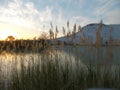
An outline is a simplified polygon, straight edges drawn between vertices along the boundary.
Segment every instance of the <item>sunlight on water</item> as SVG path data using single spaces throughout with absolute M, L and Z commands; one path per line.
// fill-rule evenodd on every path
M 88 48 L 84 47 L 80 48 L 76 48 L 66 47 L 70 49 L 62 48 L 61 50 L 57 49 L 55 51 L 55 49 L 51 51 L 46 51 L 45 54 L 33 53 L 9 53 L 5 52 L 5 51 L 0 54 L 0 72 L 2 73 L 1 75 L 6 78 L 6 76 L 10 75 L 11 70 L 13 67 L 17 67 L 17 70 L 20 70 L 21 68 L 21 63 L 24 63 L 24 66 L 27 67 L 28 67 L 29 63 L 30 65 L 34 64 L 39 63 L 44 60 L 44 62 L 48 60 L 52 60 L 52 61 L 56 62 L 56 60 L 60 63 L 64 65 L 65 62 L 68 62 L 74 66 L 74 65 L 76 62 L 76 60 L 80 62 L 81 64 L 81 66 L 85 67 L 85 66 L 84 62 L 85 63 L 87 64 L 90 60 L 93 64 L 96 63 L 97 65 L 97 53 L 96 48 L 90 47 Z M 120 60 L 120 56 L 118 55 L 120 50 L 119 50 L 120 48 L 115 48 L 115 46 L 113 50 L 113 48 L 104 48 L 103 46 L 102 51 L 102 59 L 101 64 L 107 64 L 107 63 L 115 65 L 120 63 L 119 60 Z
M 75 67 L 75 63 L 76 63 L 75 59 L 76 59 L 74 55 L 71 54 L 73 53 L 69 53 L 62 51 L 57 50 L 57 51 L 55 50 L 53 51 L 52 51 L 46 54 L 32 53 L 18 53 L 20 54 L 13 53 L 9 53 L 5 52 L 5 51 L 0 54 L 0 69 L 1 69 L 0 71 L 5 79 L 6 77 L 7 79 L 8 75 L 9 77 L 11 73 L 11 69 L 15 68 L 13 67 L 17 68 L 18 72 L 21 68 L 21 64 L 24 64 L 24 67 L 28 67 L 28 65 L 31 65 L 32 67 L 32 64 L 40 63 L 42 62 L 40 61 L 45 62 L 49 60 L 51 60 L 56 63 L 56 61 L 61 64 L 64 65 L 65 63 L 66 62 L 67 62 L 74 67 Z M 81 66 L 84 67 L 86 66 L 80 61 L 80 58 L 77 63 L 81 63 Z M 5 76 L 7 75 L 7 77 Z
M 74 72 L 74 69 L 77 69 L 76 63 L 80 64 L 81 67 L 85 69 L 83 70 L 87 70 L 87 63 L 96 64 L 97 66 L 98 62 L 98 56 L 99 52 L 98 52 L 96 47 L 80 47 L 72 48 L 68 46 L 69 47 L 64 47 L 60 49 L 53 47 L 55 48 L 51 50 L 47 50 L 41 53 L 10 53 L 3 51 L 0 55 L 0 82 L 4 82 L 3 81 L 6 83 L 13 71 L 11 70 L 17 70 L 18 73 L 22 68 L 32 67 L 33 65 L 37 65 L 39 63 L 40 67 L 41 65 L 42 64 L 48 62 L 52 62 L 56 64 L 58 64 L 58 63 L 63 66 L 65 66 L 66 62 L 68 63 L 69 67 L 71 67 L 71 65 Z M 120 54 L 120 48 L 118 47 L 102 47 L 101 50 L 101 59 L 100 64 L 103 66 L 100 68 L 105 68 L 106 66 L 107 65 L 111 67 L 115 65 L 115 66 L 120 64 L 120 57 L 119 52 Z M 115 67 L 111 68 L 113 72 L 114 72 L 114 68 Z

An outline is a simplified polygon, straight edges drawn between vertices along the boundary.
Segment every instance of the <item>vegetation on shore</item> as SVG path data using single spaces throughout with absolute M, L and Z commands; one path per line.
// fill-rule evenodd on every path
M 88 45 L 88 52 L 90 52 L 93 54 L 97 52 L 97 64 L 94 64 L 91 62 L 93 58 L 90 57 L 88 61 L 89 63 L 90 64 L 85 64 L 85 66 L 82 65 L 80 61 L 79 55 L 83 55 L 77 49 L 77 48 L 76 44 L 72 44 L 71 47 L 75 49 L 74 50 L 73 54 L 75 55 L 73 59 L 71 56 L 71 48 L 67 48 L 64 44 L 66 44 L 62 41 L 58 47 L 57 37 L 58 31 L 57 26 L 54 33 L 54 29 L 52 24 L 51 23 L 51 28 L 49 33 L 50 43 L 47 39 L 33 40 L 26 40 L 0 41 L 0 50 L 1 54 L 3 51 L 12 52 L 16 52 L 14 53 L 20 52 L 24 54 L 23 52 L 27 53 L 30 52 L 34 53 L 38 53 L 38 55 L 36 56 L 38 60 L 37 60 L 31 56 L 29 58 L 31 59 L 25 65 L 24 61 L 26 61 L 25 56 L 26 55 L 24 55 L 18 58 L 20 59 L 18 63 L 17 60 L 19 59 L 15 57 L 14 65 L 11 68 L 11 73 L 9 78 L 7 82 L 7 86 L 6 87 L 6 83 L 2 88 L 7 88 L 11 90 L 84 90 L 88 88 L 94 87 L 111 88 L 120 89 L 120 84 L 119 86 L 120 80 L 120 67 L 119 65 L 114 67 L 107 64 L 107 62 L 104 63 L 104 66 L 101 65 L 101 61 L 103 57 L 102 55 L 102 51 L 100 47 L 102 46 L 102 39 L 100 35 L 100 30 L 102 27 L 102 21 L 96 31 L 97 42 L 96 40 L 95 46 L 96 52 L 92 51 Z M 64 26 L 63 29 L 63 34 L 66 35 L 67 40 L 70 36 L 72 36 L 72 37 L 71 41 L 68 40 L 67 44 L 70 44 L 74 39 L 76 34 L 76 30 L 77 30 L 76 23 L 73 27 L 73 31 L 71 33 L 69 30 L 69 22 L 67 22 L 68 33 L 66 33 Z M 110 61 L 110 60 L 113 56 L 113 55 L 110 50 L 106 47 L 107 55 L 106 61 Z M 61 56 L 60 51 L 61 53 L 64 46 L 68 51 L 68 55 L 62 55 Z M 81 38 L 85 46 L 87 42 L 85 38 Z M 81 31 L 81 27 L 79 25 L 78 30 L 79 31 Z M 2 78 L 2 73 L 1 75 L 0 73 L 0 82 Z M 0 63 L 0 67 L 2 67 L 2 63 Z M 19 62 L 19 67 L 18 69 L 18 64 Z M 63 62 L 62 58 L 63 59 L 65 60 Z M 0 72 L 1 73 L 1 69 Z
M 89 65 L 82 67 L 81 63 L 80 62 L 76 60 L 75 63 L 76 64 L 71 63 L 72 61 L 67 60 L 62 63 L 61 62 L 58 57 L 56 52 L 55 54 L 55 58 L 50 55 L 52 57 L 50 57 L 47 55 L 43 55 L 41 61 L 39 61 L 36 63 L 29 63 L 28 67 L 26 67 L 22 61 L 24 60 L 21 60 L 21 68 L 19 72 L 14 66 L 12 73 L 9 83 L 10 82 L 9 88 L 12 90 L 51 90 L 84 90 L 91 87 L 96 88 L 102 87 L 103 88 L 109 88 L 120 89 L 120 84 L 119 86 L 120 80 L 120 69 L 119 65 L 117 68 L 117 66 L 113 68 L 114 67 L 109 66 L 100 71 L 99 72 L 99 67 L 96 65 L 89 64 Z

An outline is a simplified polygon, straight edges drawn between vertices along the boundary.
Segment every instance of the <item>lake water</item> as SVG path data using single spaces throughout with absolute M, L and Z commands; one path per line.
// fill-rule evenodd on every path
M 62 47 L 54 47 L 49 50 L 44 51 L 46 52 L 36 53 L 9 53 L 5 52 L 5 51 L 0 54 L 0 83 L 4 82 L 2 81 L 7 81 L 10 77 L 12 71 L 10 71 L 14 68 L 17 68 L 18 72 L 21 68 L 21 63 L 24 63 L 25 67 L 29 67 L 27 66 L 30 65 L 37 63 L 44 63 L 49 60 L 54 61 L 56 64 L 56 61 L 62 65 L 64 65 L 66 61 L 67 62 L 75 68 L 76 62 L 81 64 L 81 67 L 86 69 L 88 67 L 86 66 L 89 62 L 90 63 L 94 65 L 97 65 L 98 63 L 103 66 L 109 65 L 112 66 L 119 66 L 120 62 L 120 47 L 113 47 L 115 46 L 107 47 L 98 47 L 78 46 L 74 47 L 70 46 L 66 46 Z
M 16 65 L 19 70 L 20 66 L 20 62 L 23 62 L 27 67 L 28 63 L 37 63 L 37 62 L 42 60 L 43 59 L 52 60 L 50 59 L 54 60 L 56 59 L 60 61 L 58 62 L 64 64 L 65 61 L 72 61 L 73 64 L 75 60 L 80 61 L 80 63 L 85 65 L 89 63 L 96 64 L 98 63 L 98 59 L 99 60 L 101 65 L 119 65 L 120 63 L 120 47 L 112 47 L 114 46 L 108 47 L 102 47 L 96 48 L 98 47 L 79 46 L 74 47 L 68 46 L 64 46 L 66 47 L 54 47 L 50 50 L 45 51 L 43 55 L 43 53 L 8 53 L 4 51 L 4 52 L 0 54 L 0 71 L 5 73 L 9 73 L 7 72 L 11 70 L 10 69 Z

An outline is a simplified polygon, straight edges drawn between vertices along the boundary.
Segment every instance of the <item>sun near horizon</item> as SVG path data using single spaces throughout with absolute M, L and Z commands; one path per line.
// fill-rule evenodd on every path
M 15 28 L 14 27 L 10 28 L 5 25 L 7 27 L 4 27 L 4 25 L 2 26 L 0 26 L 0 40 L 7 40 L 5 39 L 9 36 L 12 36 L 16 38 L 19 38 L 19 35 L 16 31 L 15 33 Z
M 0 23 L 0 40 L 7 40 L 5 39 L 9 36 L 12 36 L 16 38 L 17 39 L 33 39 L 33 37 L 35 37 L 39 35 L 41 33 L 34 33 L 34 30 L 31 30 L 31 31 L 27 28 L 17 25 L 13 24 L 9 23 L 11 24 L 7 23 Z M 32 33 L 32 31 L 33 31 L 33 32 Z
M 2 33 L 0 31 L 0 40 L 7 40 L 5 39 L 9 36 L 12 36 L 16 38 L 20 37 L 19 36 L 18 34 L 9 29 L 10 30 L 4 29 L 3 28 L 3 32 L 1 29 Z
M 120 15 L 119 17 L 120 11 L 120 2 L 119 0 L 113 1 L 115 0 L 92 0 L 90 4 L 88 0 L 61 0 L 47 0 L 49 1 L 43 0 L 37 0 L 39 1 L 33 0 L 2 0 L 0 3 L 0 39 L 4 40 L 8 37 L 6 36 L 13 36 L 17 38 L 18 39 L 32 39 L 33 37 L 37 37 L 44 32 L 49 32 L 50 26 L 50 21 L 51 23 L 52 21 L 54 29 L 57 24 L 59 30 L 60 36 L 62 33 L 62 29 L 60 29 L 64 26 L 66 26 L 66 21 L 68 20 L 70 21 L 70 25 L 72 25 L 75 23 L 78 25 L 84 26 L 91 23 L 96 23 L 103 19 L 106 24 L 120 24 Z M 91 12 L 92 9 L 92 14 Z

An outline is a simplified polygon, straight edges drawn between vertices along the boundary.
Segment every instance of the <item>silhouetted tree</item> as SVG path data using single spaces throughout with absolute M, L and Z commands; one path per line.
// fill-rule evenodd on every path
M 16 39 L 12 36 L 8 36 L 6 39 L 6 41 L 14 41 Z

